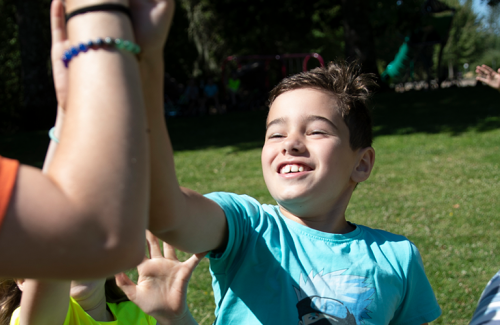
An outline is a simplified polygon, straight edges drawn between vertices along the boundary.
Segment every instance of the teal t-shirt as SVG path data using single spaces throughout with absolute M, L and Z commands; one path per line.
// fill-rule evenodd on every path
M 421 258 L 416 247 L 406 237 L 358 225 L 355 230 L 346 234 L 334 234 L 321 232 L 299 224 L 282 216 L 278 206 L 262 205 L 250 196 L 218 192 L 205 195 L 220 205 L 224 211 L 228 222 L 229 234 L 227 247 L 222 253 L 210 253 L 210 262 L 216 306 L 216 324 L 346 324 L 350 325 L 371 324 L 399 324 L 418 325 L 435 320 L 442 313 L 425 273 Z

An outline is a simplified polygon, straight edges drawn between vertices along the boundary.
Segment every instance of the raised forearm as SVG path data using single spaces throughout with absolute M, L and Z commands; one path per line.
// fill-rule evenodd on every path
M 148 196 L 149 166 L 149 153 L 146 138 L 146 124 L 142 94 L 140 90 L 140 78 L 137 60 L 132 53 L 123 51 L 98 49 L 88 51 L 77 56 L 69 64 L 69 84 L 67 110 L 58 148 L 47 173 L 59 186 L 67 196 L 88 220 L 89 229 L 103 229 L 104 233 L 94 233 L 96 241 L 104 237 L 104 247 L 112 249 L 116 247 L 125 254 L 127 249 L 135 261 L 139 261 L 141 251 L 139 243 L 143 241 L 144 232 L 140 230 L 145 228 Z M 74 45 L 101 37 L 119 38 L 134 41 L 132 26 L 128 17 L 120 13 L 112 12 L 93 12 L 73 17 L 68 21 L 67 30 L 70 44 Z M 67 1 L 67 12 L 71 11 L 85 5 L 98 3 L 102 1 Z M 115 3 L 129 4 L 124 0 L 114 0 Z
M 225 218 L 221 208 L 214 202 L 193 191 L 180 187 L 176 175 L 172 148 L 165 122 L 163 112 L 163 59 L 161 53 L 155 56 L 142 59 L 140 64 L 149 128 L 149 137 L 151 153 L 151 193 L 149 229 L 161 239 L 182 250 L 193 253 L 197 253 L 215 249 L 225 244 L 226 226 Z
M 149 142 L 151 153 L 151 188 L 149 229 L 153 231 L 164 231 L 170 229 L 176 221 L 175 216 L 182 212 L 184 198 L 180 190 L 175 171 L 172 147 L 164 119 L 163 108 L 164 99 L 163 95 L 164 67 L 163 59 L 160 53 L 141 58 L 140 68 L 148 122 Z
M 47 159 L 46 177 L 34 168 L 22 166 L 19 171 L 11 201 L 0 234 L 0 260 L 10 261 L 2 264 L 2 274 L 23 277 L 60 278 L 77 277 L 88 278 L 108 275 L 139 263 L 143 255 L 144 230 L 147 222 L 147 209 L 149 201 L 149 152 L 146 137 L 146 121 L 137 60 L 132 54 L 117 50 L 95 49 L 80 54 L 69 62 L 68 99 L 65 106 L 66 112 L 59 136 L 60 141 L 56 151 L 52 142 Z M 74 45 L 101 37 L 110 37 L 134 40 L 130 19 L 123 14 L 114 12 L 93 12 L 73 17 L 68 23 L 67 30 L 70 44 Z M 52 6 L 53 23 L 61 22 L 63 18 L 62 7 L 59 1 L 53 1 Z M 76 4 L 83 6 L 92 3 L 88 1 L 67 0 L 68 11 L 74 10 Z M 64 34 L 66 29 L 59 26 L 59 31 Z M 13 251 L 6 247 L 17 247 Z M 37 264 L 37 268 L 26 267 Z

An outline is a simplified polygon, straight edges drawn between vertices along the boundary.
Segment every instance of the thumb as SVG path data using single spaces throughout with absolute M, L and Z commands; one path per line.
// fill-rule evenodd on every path
M 132 281 L 130 279 L 124 272 L 115 275 L 116 285 L 122 290 L 131 301 L 134 301 L 136 297 L 136 284 Z
M 52 42 L 55 43 L 64 41 L 67 39 L 65 21 L 64 10 L 62 2 L 59 0 L 53 0 L 51 4 L 50 15 Z

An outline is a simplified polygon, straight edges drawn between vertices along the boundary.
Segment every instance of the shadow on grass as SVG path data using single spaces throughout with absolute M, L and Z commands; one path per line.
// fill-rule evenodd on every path
M 417 91 L 402 93 L 387 93 L 379 94 L 373 99 L 374 136 L 400 134 L 423 133 L 439 133 L 444 132 L 456 135 L 469 130 L 475 130 L 479 132 L 500 128 L 500 93 L 488 87 L 480 86 L 479 87 L 451 88 L 428 92 Z
M 376 95 L 373 100 L 374 136 L 401 134 L 420 133 L 438 133 L 445 132 L 455 135 L 473 129 L 480 132 L 500 128 L 500 93 L 488 87 L 450 88 L 427 92 L 423 91 L 417 91 L 402 93 L 381 93 Z M 168 121 L 169 128 L 173 144 L 175 150 L 193 150 L 211 147 L 234 146 L 236 151 L 247 150 L 261 147 L 264 140 L 266 111 L 246 112 L 229 114 L 222 116 L 211 116 L 195 118 L 175 118 Z
M 262 147 L 264 141 L 265 131 L 265 124 L 267 115 L 267 111 L 260 111 L 235 112 L 222 115 L 198 117 L 183 117 L 171 118 L 167 120 L 167 124 L 172 143 L 175 151 L 188 150 L 195 150 L 213 147 L 221 147 L 232 146 L 234 151 L 243 151 L 252 149 Z
M 488 87 L 450 88 L 427 92 L 423 91 L 415 91 L 403 93 L 380 93 L 373 98 L 374 136 L 419 133 L 439 133 L 444 132 L 457 135 L 468 130 L 475 130 L 479 132 L 500 128 L 500 93 Z M 179 151 L 232 146 L 234 152 L 261 148 L 264 141 L 266 111 L 254 111 L 250 112 L 236 112 L 223 115 L 185 118 L 181 117 L 171 118 L 167 122 L 174 150 Z M 0 154 L 17 159 L 24 163 L 40 167 L 48 145 L 47 131 L 40 131 L 6 136 L 0 136 Z

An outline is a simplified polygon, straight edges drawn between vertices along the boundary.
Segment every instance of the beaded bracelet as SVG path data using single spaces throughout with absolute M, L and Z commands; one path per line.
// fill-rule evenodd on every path
M 55 142 L 58 143 L 59 143 L 59 139 L 55 136 L 55 127 L 53 127 L 49 130 L 48 134 L 50 139 Z
M 130 41 L 117 38 L 105 37 L 107 38 L 99 38 L 94 41 L 90 40 L 85 43 L 81 43 L 66 50 L 62 58 L 65 67 L 68 67 L 69 62 L 81 52 L 86 52 L 90 49 L 107 48 L 115 48 L 120 50 L 124 50 L 130 52 L 134 54 L 139 54 L 141 50 L 140 46 Z

